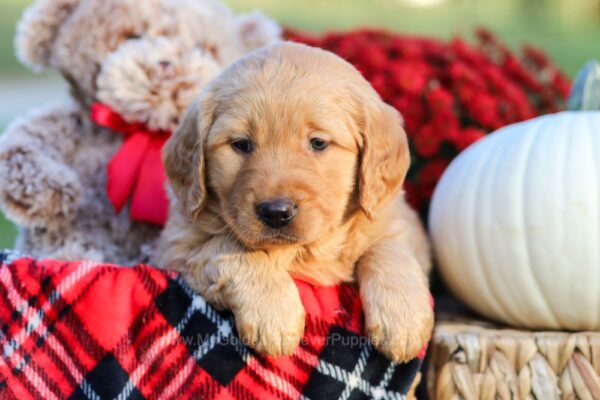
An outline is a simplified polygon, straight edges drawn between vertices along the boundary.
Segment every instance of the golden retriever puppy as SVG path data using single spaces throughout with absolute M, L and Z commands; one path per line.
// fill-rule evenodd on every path
M 164 149 L 164 164 L 174 194 L 169 219 L 158 248 L 158 265 L 180 271 L 186 280 L 213 305 L 233 311 L 240 338 L 258 351 L 271 356 L 292 354 L 303 334 L 305 314 L 292 276 L 323 285 L 357 281 L 364 306 L 366 331 L 378 349 L 396 362 L 414 358 L 430 338 L 433 322 L 426 274 L 430 267 L 428 241 L 419 220 L 403 199 L 402 185 L 409 163 L 407 140 L 399 113 L 383 102 L 375 91 L 353 66 L 329 52 L 299 44 L 281 43 L 254 52 L 233 64 L 207 86 Z

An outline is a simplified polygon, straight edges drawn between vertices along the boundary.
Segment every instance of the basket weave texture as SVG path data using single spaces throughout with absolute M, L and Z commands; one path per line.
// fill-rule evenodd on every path
M 431 345 L 427 384 L 430 399 L 532 399 L 541 400 L 564 399 L 600 399 L 600 332 L 539 332 L 502 328 L 477 321 L 448 320 L 438 322 Z

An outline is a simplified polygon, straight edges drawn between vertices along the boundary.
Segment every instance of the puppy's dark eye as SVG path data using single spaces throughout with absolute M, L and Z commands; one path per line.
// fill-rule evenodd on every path
M 328 142 L 322 139 L 318 138 L 313 138 L 311 139 L 310 140 L 310 145 L 312 150 L 317 151 L 321 151 L 325 150 L 328 146 Z
M 253 146 L 251 141 L 247 139 L 235 139 L 231 144 L 234 149 L 240 152 L 245 153 L 251 153 L 253 149 Z

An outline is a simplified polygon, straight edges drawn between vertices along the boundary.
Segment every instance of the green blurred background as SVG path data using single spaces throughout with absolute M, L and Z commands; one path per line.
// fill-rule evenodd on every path
M 223 0 L 238 12 L 260 9 L 287 26 L 316 33 L 331 29 L 349 29 L 353 27 L 377 26 L 400 32 L 448 38 L 457 35 L 469 38 L 475 26 L 485 26 L 496 32 L 506 42 L 514 48 L 523 43 L 535 44 L 545 50 L 569 75 L 573 76 L 581 65 L 590 58 L 600 58 L 600 0 Z M 47 73 L 36 75 L 22 68 L 15 59 L 12 43 L 16 22 L 24 9 L 32 1 L 26 0 L 0 0 L 0 133 L 10 120 L 27 109 L 66 96 L 63 83 L 55 74 Z M 16 229 L 2 217 L 0 221 L 0 247 L 9 247 L 13 245 Z

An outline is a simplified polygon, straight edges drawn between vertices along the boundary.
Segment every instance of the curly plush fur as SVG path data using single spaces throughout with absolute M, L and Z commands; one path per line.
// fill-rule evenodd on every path
M 16 40 L 17 54 L 23 63 L 35 70 L 46 68 L 58 70 L 68 81 L 73 98 L 72 104 L 44 107 L 13 122 L 0 140 L 0 203 L 6 215 L 21 227 L 16 248 L 35 257 L 49 257 L 65 259 L 88 259 L 126 264 L 147 261 L 161 228 L 154 225 L 132 222 L 127 207 L 117 216 L 106 196 L 106 165 L 123 141 L 122 134 L 94 125 L 89 118 L 89 107 L 94 101 L 106 103 L 129 122 L 140 122 L 155 130 L 174 130 L 181 115 L 206 81 L 240 56 L 255 48 L 279 39 L 281 30 L 274 22 L 258 14 L 236 16 L 222 4 L 209 0 L 145 0 L 142 5 L 138 0 L 38 0 L 28 9 L 19 25 Z
M 222 65 L 200 48 L 188 48 L 179 41 L 160 38 L 151 40 L 133 40 L 125 44 L 107 58 L 97 79 L 98 99 L 120 111 L 120 115 L 128 122 L 145 121 L 149 128 L 155 130 L 167 129 L 174 130 L 179 123 L 179 116 L 183 114 L 198 92 L 198 83 L 207 81 L 220 71 Z M 149 94 L 147 87 L 154 88 Z

